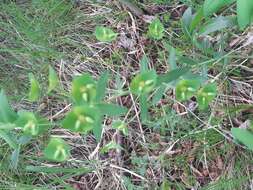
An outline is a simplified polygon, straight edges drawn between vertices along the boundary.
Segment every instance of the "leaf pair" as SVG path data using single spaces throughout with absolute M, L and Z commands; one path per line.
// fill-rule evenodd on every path
M 177 85 L 175 90 L 176 92 L 176 99 L 180 101 L 185 101 L 196 95 L 197 100 L 199 108 L 202 109 L 203 109 L 207 108 L 210 102 L 216 97 L 217 93 L 217 87 L 215 83 L 210 83 L 199 89 L 200 85 L 200 82 L 196 80 L 189 80 L 183 79 L 185 80 L 181 80 Z
M 40 86 L 38 81 L 32 73 L 29 73 L 30 89 L 29 93 L 28 98 L 30 101 L 34 102 L 39 100 L 41 91 Z M 48 93 L 49 93 L 56 88 L 59 84 L 59 80 L 57 74 L 54 69 L 50 66 L 49 67 L 48 84 Z

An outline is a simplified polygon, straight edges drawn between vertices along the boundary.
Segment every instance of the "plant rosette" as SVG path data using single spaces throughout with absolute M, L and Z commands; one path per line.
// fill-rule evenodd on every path
M 146 94 L 152 91 L 154 88 L 156 84 L 157 80 L 157 75 L 155 71 L 153 70 L 149 71 L 147 71 L 139 74 L 135 77 L 133 79 L 130 85 L 130 88 L 131 92 L 137 95 Z
M 100 124 L 101 116 L 99 109 L 93 106 L 84 105 L 82 106 L 77 106 L 73 108 L 73 110 L 69 113 L 67 115 L 63 121 L 62 120 L 62 124 L 63 128 L 68 129 L 74 132 L 77 132 L 81 133 L 86 134 L 92 130 Z
M 89 74 L 83 74 L 83 75 L 75 77 L 73 80 L 72 85 L 72 92 L 71 90 L 73 100 L 78 104 L 83 104 L 92 103 L 95 101 L 97 92 L 96 83 Z
M 57 162 L 61 162 L 65 161 L 69 158 L 70 154 L 70 148 L 68 144 L 66 144 L 66 143 L 63 139 L 54 137 L 52 138 L 51 138 L 47 146 L 44 150 L 44 156 L 49 160 Z
M 50 126 L 49 122 L 45 119 L 38 116 L 31 112 L 23 111 L 19 111 L 18 114 L 18 118 L 16 122 L 16 124 L 17 126 L 22 128 L 23 132 L 28 135 L 35 136 L 36 136 L 42 133 L 47 130 Z

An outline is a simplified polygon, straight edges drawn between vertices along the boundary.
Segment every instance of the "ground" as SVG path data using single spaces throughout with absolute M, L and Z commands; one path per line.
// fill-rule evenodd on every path
M 39 0 L 35 1 L 23 0 L 12 3 L 8 1 L 0 1 L 0 88 L 5 89 L 12 107 L 16 110 L 24 109 L 38 113 L 54 123 L 54 127 L 45 134 L 36 138 L 21 148 L 17 168 L 9 167 L 13 149 L 1 139 L 0 152 L 0 189 L 95 189 L 99 190 L 108 189 L 160 189 L 167 190 L 171 189 L 232 190 L 242 190 L 253 189 L 252 173 L 253 169 L 253 153 L 235 140 L 229 131 L 233 127 L 246 127 L 252 117 L 253 91 L 252 26 L 240 31 L 236 25 L 204 36 L 207 46 L 196 47 L 183 32 L 181 20 L 185 11 L 189 6 L 196 11 L 204 2 L 200 0 L 143 0 L 138 2 L 137 7 L 122 0 L 94 1 L 90 0 L 70 1 L 53 0 L 49 1 Z M 144 54 L 150 59 L 149 66 L 161 74 L 171 70 L 171 47 L 175 48 L 178 54 L 184 57 L 188 61 L 177 60 L 178 67 L 187 63 L 194 64 L 191 71 L 216 82 L 218 87 L 218 95 L 206 111 L 197 110 L 195 97 L 185 102 L 176 101 L 174 89 L 170 88 L 162 95 L 162 99 L 149 108 L 150 122 L 144 125 L 140 123 L 138 97 L 131 95 L 121 95 L 122 89 L 129 89 L 130 80 L 140 71 L 140 61 Z M 111 127 L 114 117 L 105 117 L 102 140 L 98 143 L 92 134 L 84 135 L 73 133 L 61 128 L 59 122 L 72 107 L 68 97 L 73 77 L 82 73 L 90 73 L 95 80 L 107 69 L 111 76 L 105 101 L 119 104 L 128 108 L 129 112 L 123 118 L 130 133 L 126 136 Z M 40 82 L 42 88 L 46 90 L 48 65 L 52 66 L 59 76 L 61 89 L 55 93 L 43 96 L 37 103 L 31 103 L 27 98 L 29 87 L 28 73 L 33 73 Z M 71 158 L 63 163 L 50 162 L 42 158 L 42 151 L 46 141 L 52 135 L 64 138 L 71 147 Z M 120 35 L 111 43 L 98 42 L 94 34 L 95 26 L 108 26 Z M 148 39 L 147 32 L 150 21 L 156 17 L 165 25 L 165 34 L 162 40 Z M 99 150 L 112 140 L 122 147 L 103 152 Z M 220 10 L 219 15 L 235 15 L 235 4 Z

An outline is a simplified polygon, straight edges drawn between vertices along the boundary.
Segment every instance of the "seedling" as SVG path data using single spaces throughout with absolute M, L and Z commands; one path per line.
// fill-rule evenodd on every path
M 82 75 L 74 78 L 74 79 L 72 83 L 72 89 L 71 94 L 72 92 L 72 97 L 75 103 L 80 104 L 86 104 L 94 102 L 94 101 L 96 98 L 96 82 L 92 79 L 90 75 L 86 74 L 84 74 Z
M 35 136 L 36 136 L 47 130 L 49 127 L 49 122 L 45 119 L 35 115 L 34 113 L 25 111 L 22 111 L 18 112 L 18 117 L 19 115 L 17 122 L 16 120 L 16 125 L 19 127 L 21 127 L 24 133 L 28 135 Z
M 163 38 L 164 34 L 164 30 L 165 30 L 163 25 L 160 21 L 159 19 L 154 19 L 151 23 L 148 28 L 148 34 L 147 32 L 148 37 L 155 40 L 159 40 Z
M 44 154 L 47 159 L 58 162 L 62 162 L 68 159 L 70 155 L 70 148 L 65 142 L 65 141 L 59 138 L 54 138 L 56 137 L 52 138 L 51 138 L 47 146 L 44 151 Z
M 202 88 L 197 92 L 197 99 L 198 105 L 200 109 L 204 109 L 208 107 L 209 103 L 216 97 L 217 93 L 217 87 L 215 83 L 212 83 L 208 84 Z
M 175 90 L 176 92 L 176 99 L 180 101 L 184 101 L 188 100 L 193 96 L 194 96 L 198 89 L 200 85 L 199 81 L 195 80 L 188 80 L 184 79 L 180 81 L 177 85 Z
M 73 110 L 69 113 L 68 113 L 66 117 L 62 122 L 62 124 L 63 128 L 68 129 L 74 132 L 78 132 L 86 134 L 90 131 L 94 129 L 99 124 L 101 116 L 98 109 L 94 107 L 86 105 L 82 105 L 84 106 L 78 106 L 73 108 Z
M 144 94 L 146 94 L 152 91 L 154 88 L 156 84 L 157 80 L 157 75 L 155 71 L 153 70 L 149 70 L 151 71 L 146 71 L 137 75 L 132 81 L 130 85 L 130 88 L 131 92 L 137 95 Z

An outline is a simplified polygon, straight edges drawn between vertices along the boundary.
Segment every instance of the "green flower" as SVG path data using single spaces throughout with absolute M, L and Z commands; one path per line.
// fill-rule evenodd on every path
M 155 19 L 155 21 L 154 19 L 150 25 L 149 24 L 148 31 L 148 37 L 153 38 L 151 39 L 159 40 L 163 38 L 164 34 L 164 27 L 162 23 L 161 23 L 159 19 Z
M 197 101 L 200 109 L 204 109 L 208 107 L 209 103 L 216 97 L 217 93 L 217 87 L 215 83 L 211 83 L 209 84 L 208 84 L 199 90 L 197 94 Z
M 80 106 L 74 107 L 72 111 L 66 116 L 62 123 L 63 128 L 68 129 L 74 132 L 78 132 L 86 134 L 87 133 L 92 130 L 99 124 L 100 118 L 100 113 L 98 109 L 97 108 L 85 105 L 84 106 Z
M 185 101 L 189 99 L 193 96 L 194 96 L 199 87 L 200 84 L 199 81 L 195 80 L 184 80 L 186 79 L 182 80 L 177 84 L 176 89 L 176 99 L 180 101 Z
M 28 135 L 35 136 L 40 134 L 48 129 L 50 125 L 48 121 L 45 119 L 35 115 L 34 113 L 25 111 L 20 111 L 18 114 L 18 119 L 16 122 L 17 126 L 21 127 L 24 133 Z
M 157 80 L 157 75 L 155 71 L 153 70 L 149 71 L 148 71 L 141 73 L 135 77 L 134 78 L 131 83 L 130 86 L 130 88 L 131 92 L 137 95 L 144 94 L 146 94 L 153 90 L 156 84 Z
M 117 33 L 113 32 L 110 28 L 99 26 L 97 26 L 95 30 L 95 35 L 97 39 L 98 40 L 102 42 L 111 42 L 116 39 L 117 35 Z
M 96 87 L 96 83 L 89 74 L 84 74 L 82 75 L 77 77 L 73 79 L 72 86 L 72 97 L 76 103 L 80 104 L 85 103 L 91 103 L 95 100 L 96 96 L 96 91 L 97 91 Z
M 58 162 L 62 162 L 68 159 L 70 155 L 70 147 L 66 144 L 64 140 L 60 138 L 54 138 L 56 137 L 52 138 L 51 138 L 48 145 L 47 146 L 44 151 L 44 154 L 47 159 Z

